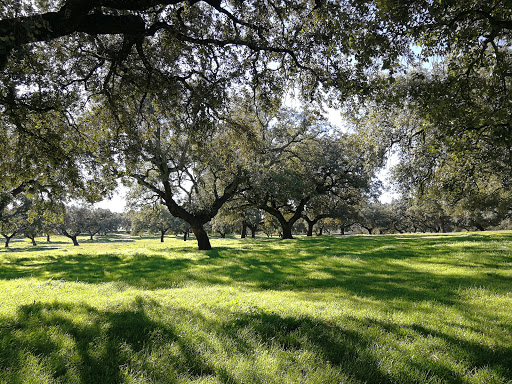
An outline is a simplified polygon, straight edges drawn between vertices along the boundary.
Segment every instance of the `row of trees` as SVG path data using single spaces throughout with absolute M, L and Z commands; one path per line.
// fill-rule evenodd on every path
M 415 200 L 399 199 L 389 203 L 372 202 L 366 199 L 356 202 L 338 201 L 337 206 L 329 205 L 323 197 L 318 201 L 322 204 L 306 204 L 300 218 L 292 221 L 293 215 L 290 211 L 282 215 L 289 218 L 285 225 L 291 225 L 290 232 L 304 234 L 308 236 L 330 233 L 366 233 L 446 232 L 462 230 L 484 230 L 492 228 L 510 228 L 511 214 L 507 211 L 501 212 L 495 209 L 466 211 L 453 207 L 439 199 L 429 199 L 425 196 Z M 16 236 L 26 236 L 36 245 L 35 237 L 46 235 L 48 243 L 52 234 L 61 234 L 71 239 L 74 245 L 78 245 L 77 236 L 89 235 L 91 241 L 96 234 L 105 235 L 122 231 L 129 232 L 133 235 L 158 234 L 162 243 L 167 233 L 180 234 L 187 240 L 192 227 L 183 220 L 172 216 L 167 208 L 161 204 L 145 205 L 124 213 L 114 213 L 106 209 L 71 206 L 65 207 L 59 204 L 50 204 L 26 197 L 10 204 L 0 224 L 0 233 L 5 239 L 5 247 L 9 246 L 10 240 Z M 207 233 L 215 233 L 222 237 L 235 234 L 243 238 L 248 236 L 255 237 L 257 232 L 262 233 L 269 237 L 276 235 L 284 237 L 283 225 L 278 218 L 261 209 L 245 204 L 240 200 L 233 200 L 221 208 L 219 212 L 204 228 Z
M 46 202 L 23 195 L 12 202 L 4 210 L 0 222 L 0 234 L 5 238 L 5 247 L 8 247 L 12 238 L 23 235 L 31 240 L 33 245 L 37 245 L 35 238 L 44 235 L 49 243 L 51 235 L 58 233 L 71 239 L 74 245 L 78 245 L 77 236 L 87 234 L 92 241 L 95 235 L 102 234 L 114 233 L 124 228 L 129 228 L 129 223 L 123 214 L 111 212 L 107 209 L 72 206 L 65 207 L 64 205 Z

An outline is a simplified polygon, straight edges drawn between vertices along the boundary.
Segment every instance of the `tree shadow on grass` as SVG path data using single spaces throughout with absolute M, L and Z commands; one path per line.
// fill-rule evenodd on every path
M 64 382 L 97 383 L 120 383 L 129 381 L 126 377 L 136 378 L 146 377 L 152 382 L 171 383 L 177 381 L 178 376 L 187 376 L 191 378 L 215 374 L 214 370 L 194 348 L 183 338 L 179 336 L 174 328 L 175 323 L 164 323 L 151 319 L 146 312 L 148 307 L 159 306 L 154 302 L 136 298 L 129 308 L 116 311 L 100 311 L 84 304 L 74 304 L 60 303 L 48 304 L 36 303 L 20 307 L 16 319 L 1 320 L 0 335 L 0 373 L 9 382 L 26 382 L 27 376 L 32 378 L 32 382 L 36 382 L 44 376 L 52 375 L 52 379 Z M 163 347 L 169 347 L 169 353 L 164 362 L 155 361 L 152 353 Z M 174 313 L 178 322 L 187 314 Z M 33 372 L 27 374 L 27 369 Z
M 420 342 L 434 338 L 442 340 L 455 360 L 464 362 L 475 371 L 489 367 L 500 373 L 502 378 L 510 377 L 512 348 L 493 349 L 415 324 L 404 326 L 378 320 L 346 317 L 336 323 L 305 317 L 286 316 L 262 311 L 256 308 L 242 308 L 223 313 L 215 318 L 197 310 L 162 306 L 153 300 L 138 297 L 125 307 L 100 310 L 85 304 L 57 303 L 48 304 L 36 303 L 20 307 L 15 318 L 0 318 L 0 382 L 38 382 L 47 381 L 91 383 L 120 383 L 137 381 L 159 383 L 170 383 L 203 379 L 225 383 L 302 382 L 402 383 L 418 382 L 425 372 L 429 372 L 431 382 L 465 383 L 461 372 L 456 372 L 448 365 L 429 356 L 413 357 L 416 352 L 403 351 L 389 339 L 411 338 L 411 342 Z M 383 364 L 387 356 L 378 354 L 377 348 L 383 348 L 393 354 L 398 368 L 386 369 Z
M 435 238 L 366 237 L 342 238 L 326 237 L 283 242 L 272 240 L 247 243 L 237 242 L 235 247 L 225 246 L 202 252 L 187 244 L 179 246 L 171 245 L 152 250 L 150 257 L 142 251 L 131 254 L 116 253 L 90 254 L 66 254 L 27 259 L 11 260 L 0 264 L 0 279 L 13 279 L 23 277 L 48 278 L 97 283 L 116 281 L 137 287 L 151 289 L 180 287 L 192 284 L 217 285 L 237 285 L 260 290 L 292 290 L 298 293 L 338 289 L 357 295 L 385 301 L 399 299 L 414 302 L 426 300 L 436 300 L 446 304 L 452 304 L 458 300 L 460 290 L 476 286 L 485 287 L 498 292 L 509 292 L 512 285 L 512 278 L 500 271 L 511 263 L 505 252 L 485 254 L 480 243 L 476 242 L 463 259 L 458 261 L 451 257 L 450 250 L 441 247 L 447 240 Z M 448 270 L 440 274 L 427 268 L 434 264 Z M 452 237 L 457 241 L 467 237 Z
M 190 381 L 215 377 L 221 382 L 229 383 L 260 382 L 281 382 L 284 376 L 300 377 L 307 381 L 310 374 L 329 366 L 334 369 L 334 373 L 361 382 L 391 383 L 391 379 L 379 370 L 376 363 L 365 351 L 369 347 L 369 341 L 356 332 L 342 331 L 325 323 L 270 314 L 256 314 L 236 313 L 234 321 L 217 321 L 205 318 L 201 313 L 183 309 L 158 308 L 159 304 L 136 297 L 130 308 L 114 311 L 101 311 L 83 304 L 48 304 L 36 303 L 20 307 L 16 319 L 0 320 L 0 377 L 10 382 L 21 382 L 30 377 L 34 383 L 44 377 L 63 382 L 77 381 L 83 383 L 121 383 L 136 379 L 158 383 L 172 383 L 184 378 Z M 313 357 L 314 362 L 297 362 L 295 353 L 300 350 Z M 269 374 L 273 368 L 257 360 L 264 355 L 280 368 Z M 165 322 L 154 316 L 156 312 L 166 312 Z M 186 325 L 200 330 L 204 333 L 186 332 Z M 246 362 L 243 368 L 237 367 L 239 361 Z M 229 320 L 229 313 L 223 318 Z

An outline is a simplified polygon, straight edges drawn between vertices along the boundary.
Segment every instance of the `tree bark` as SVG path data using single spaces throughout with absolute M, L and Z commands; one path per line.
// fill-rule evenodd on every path
M 37 246 L 37 244 L 35 240 L 35 237 L 30 237 L 26 236 L 31 240 L 31 242 L 33 246 Z
M 51 234 L 47 233 L 46 238 L 46 242 L 49 243 L 50 243 L 50 235 Z
M 247 224 L 244 220 L 242 223 L 241 237 L 242 239 L 247 237 Z
M 166 231 L 161 230 L 160 232 L 161 232 L 160 240 L 163 244 L 164 240 L 164 236 Z
M 79 244 L 77 240 L 77 236 L 76 235 L 72 235 L 70 236 L 69 236 L 72 241 L 74 246 L 79 246 Z
M 187 241 L 188 233 L 188 231 L 184 231 L 184 236 L 183 237 L 184 241 Z
M 204 229 L 202 224 L 198 224 L 191 226 L 193 232 L 196 238 L 198 245 L 198 249 L 201 250 L 210 250 L 211 246 L 208 235 Z
M 8 248 L 9 246 L 10 241 L 16 234 L 16 232 L 14 233 L 10 236 L 3 234 L 2 235 L 4 236 L 5 240 L 5 248 Z
M 282 229 L 282 233 L 281 238 L 284 239 L 293 239 L 292 232 L 293 223 L 289 223 L 281 223 Z
M 320 227 L 318 230 L 317 236 L 322 236 L 323 234 L 323 227 Z
M 250 229 L 251 233 L 251 237 L 254 238 L 255 238 L 256 231 L 257 229 L 257 225 L 253 225 L 247 224 L 247 227 Z
M 312 237 L 313 235 L 313 231 L 314 223 L 308 221 L 307 223 L 308 223 L 307 235 L 308 237 Z

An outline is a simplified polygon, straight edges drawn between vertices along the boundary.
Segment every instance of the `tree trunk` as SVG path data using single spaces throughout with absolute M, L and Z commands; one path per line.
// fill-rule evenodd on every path
M 163 244 L 164 240 L 164 236 L 166 231 L 161 230 L 161 232 L 160 230 L 161 234 L 160 240 Z
M 188 233 L 188 231 L 184 231 L 184 236 L 183 237 L 184 241 L 187 241 Z
M 33 246 L 37 246 L 37 244 L 35 240 L 35 237 L 30 237 L 26 236 L 31 240 L 31 242 Z
M 282 229 L 281 239 L 293 239 L 292 232 L 292 230 L 293 224 L 289 223 L 281 223 Z
M 323 227 L 320 227 L 318 230 L 317 236 L 322 236 L 323 234 Z
M 72 236 L 74 235 L 70 236 L 70 238 L 72 241 L 74 246 L 78 246 L 79 244 L 77 240 L 77 236 L 76 235 Z
M 5 248 L 8 248 L 9 246 L 10 240 L 17 234 L 15 233 L 10 236 L 3 234 L 2 235 L 4 236 L 5 240 Z
M 192 230 L 196 238 L 198 245 L 198 249 L 201 250 L 210 250 L 211 246 L 208 235 L 204 229 L 202 224 L 199 224 L 192 226 Z
M 345 235 L 345 227 L 342 226 L 340 229 L 340 235 Z
M 308 224 L 307 235 L 309 237 L 313 236 L 313 232 L 314 222 L 309 220 L 306 220 L 307 224 Z
M 251 232 L 251 237 L 254 238 L 255 238 L 256 231 L 257 229 L 257 225 L 248 225 L 249 228 Z
M 46 242 L 49 243 L 50 243 L 50 235 L 48 232 L 46 235 Z
M 241 239 L 242 237 L 242 239 L 247 237 L 247 224 L 244 220 L 244 222 L 242 222 Z
M 219 234 L 221 238 L 225 238 L 226 237 L 226 233 L 224 232 L 218 231 Z

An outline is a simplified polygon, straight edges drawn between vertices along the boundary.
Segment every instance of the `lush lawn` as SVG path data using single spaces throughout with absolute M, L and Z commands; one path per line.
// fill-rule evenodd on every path
M 0 250 L 0 383 L 8 383 L 314 383 L 512 383 L 512 232 L 482 234 L 377 236 L 302 238 L 290 241 L 214 239 L 212 252 L 195 251 L 196 243 L 167 238 L 163 245 L 156 239 L 110 238 L 73 247 L 65 238 L 33 248 L 23 241 L 12 242 L 10 250 Z

